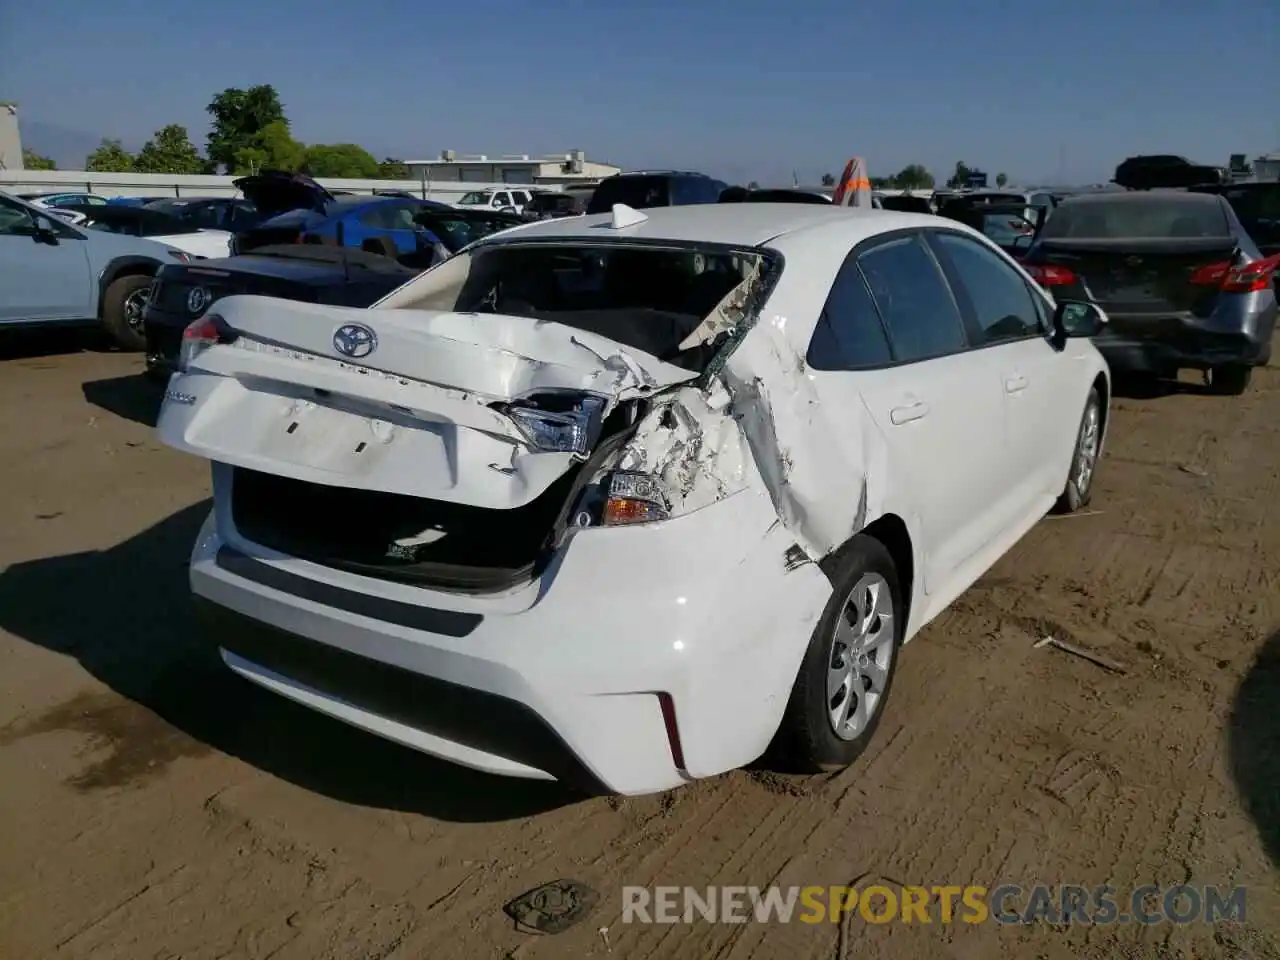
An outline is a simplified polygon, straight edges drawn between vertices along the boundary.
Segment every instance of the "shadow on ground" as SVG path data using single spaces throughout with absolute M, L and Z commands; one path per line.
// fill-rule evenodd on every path
M 1126 375 L 1113 374 L 1113 393 L 1116 398 L 1137 399 L 1155 399 L 1177 395 L 1212 395 L 1212 391 L 1204 384 L 1154 376 Z
M 163 386 L 143 375 L 130 375 L 82 383 L 82 391 L 86 401 L 117 416 L 151 427 L 156 425 L 163 394 Z
M 1229 745 L 1231 769 L 1246 809 L 1258 829 L 1264 846 L 1273 864 L 1280 867 L 1280 630 L 1276 630 L 1260 649 L 1252 666 L 1237 691 L 1229 726 Z
M 72 787 L 120 786 L 133 770 L 144 777 L 179 756 L 195 756 L 211 747 L 305 788 L 349 803 L 415 812 L 449 821 L 498 821 L 533 814 L 575 802 L 582 797 L 557 784 L 492 777 L 442 762 L 343 725 L 257 688 L 226 670 L 195 618 L 187 586 L 186 559 L 210 504 L 206 501 L 183 510 L 114 548 L 15 564 L 0 574 L 0 627 L 21 639 L 76 658 L 91 675 L 145 711 L 111 698 L 107 704 L 76 703 L 60 706 L 43 717 L 25 718 L 0 730 L 0 744 L 51 729 L 84 729 L 108 743 L 116 758 L 74 778 Z
M 110 345 L 100 330 L 69 326 L 51 326 L 20 329 L 0 329 L 0 361 L 29 361 L 41 358 L 81 352 L 87 349 L 100 350 L 110 349 Z

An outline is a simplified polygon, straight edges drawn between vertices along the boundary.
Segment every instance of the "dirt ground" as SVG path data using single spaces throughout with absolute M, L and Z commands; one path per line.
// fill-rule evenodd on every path
M 1280 958 L 1280 370 L 1262 371 L 1244 398 L 1213 398 L 1191 387 L 1118 401 L 1091 513 L 1046 521 L 907 649 L 878 738 L 855 767 L 828 778 L 794 778 L 764 769 L 736 773 L 659 797 L 581 800 L 554 785 L 491 779 L 392 746 L 255 689 L 220 667 L 189 613 L 184 560 L 208 504 L 206 466 L 159 446 L 150 428 L 158 396 L 140 380 L 138 359 L 55 342 L 0 347 L 0 394 L 0 956 L 8 960 L 495 958 L 949 958 Z M 1110 927 L 824 924 L 622 924 L 622 885 L 847 884 L 853 880 L 911 884 L 1110 883 L 1124 893 L 1144 883 L 1246 885 L 1244 923 Z M 507 900 L 543 882 L 568 877 L 587 883 L 601 896 L 590 917 L 558 936 L 522 933 L 501 911 Z M 1123 665 L 1121 674 L 1035 641 L 1051 632 Z

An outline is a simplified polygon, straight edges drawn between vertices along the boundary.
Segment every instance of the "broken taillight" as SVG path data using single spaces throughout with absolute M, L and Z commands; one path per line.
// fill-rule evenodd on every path
M 564 452 L 584 459 L 590 454 L 599 438 L 606 402 L 606 398 L 595 395 L 571 394 L 542 394 L 507 404 L 501 409 L 517 426 L 533 450 L 540 452 Z
M 232 343 L 236 336 L 219 314 L 209 313 L 188 325 L 183 332 L 178 360 L 178 369 L 185 372 L 193 361 L 206 349 L 217 344 Z

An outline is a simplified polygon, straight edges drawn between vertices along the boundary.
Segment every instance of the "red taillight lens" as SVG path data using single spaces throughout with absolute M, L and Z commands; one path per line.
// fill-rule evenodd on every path
M 1068 268 L 1056 265 L 1026 265 L 1025 268 L 1034 280 L 1043 287 L 1062 286 L 1075 283 L 1077 279 L 1076 273 Z
M 1220 287 L 1231 269 L 1231 264 L 1227 262 L 1221 262 L 1202 266 L 1194 272 L 1188 281 L 1193 285 Z
M 179 370 L 186 371 L 193 360 L 208 347 L 221 343 L 230 343 L 236 338 L 217 314 L 209 313 L 187 325 L 183 333 L 178 361 Z
M 1214 286 L 1223 292 L 1247 293 L 1264 291 L 1272 284 L 1275 274 L 1280 268 L 1280 254 L 1237 266 L 1227 262 L 1214 263 L 1200 268 L 1190 277 L 1190 284 L 1202 286 Z

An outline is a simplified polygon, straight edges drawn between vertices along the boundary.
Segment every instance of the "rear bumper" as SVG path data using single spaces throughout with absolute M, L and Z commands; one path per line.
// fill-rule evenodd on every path
M 1160 336 L 1145 337 L 1109 331 L 1095 338 L 1093 342 L 1115 372 L 1169 373 L 1180 368 L 1206 369 L 1222 365 L 1264 365 L 1270 360 L 1272 337 L 1276 318 L 1273 308 L 1268 314 L 1258 317 L 1255 322 L 1242 329 L 1232 330 L 1215 329 L 1188 321 L 1181 321 L 1174 326 L 1165 320 Z
M 240 539 L 223 507 L 229 494 L 215 478 L 215 509 L 192 551 L 191 589 L 208 607 L 226 663 L 245 678 L 345 722 L 443 759 L 495 774 L 566 781 L 591 791 L 643 795 L 738 767 L 761 755 L 776 730 L 808 639 L 831 587 L 814 563 L 787 572 L 782 557 L 791 542 L 780 525 L 770 528 L 771 504 L 752 492 L 661 525 L 579 532 L 538 581 L 503 595 L 484 597 L 450 594 L 348 574 L 264 550 Z

